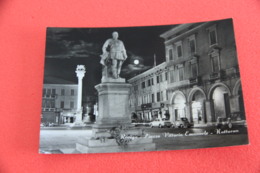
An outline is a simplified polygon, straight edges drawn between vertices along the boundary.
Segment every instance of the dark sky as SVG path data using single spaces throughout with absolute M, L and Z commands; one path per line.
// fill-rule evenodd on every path
M 76 67 L 78 64 L 82 64 L 86 66 L 86 73 L 83 79 L 84 94 L 90 94 L 95 91 L 94 86 L 101 82 L 101 64 L 99 63 L 102 52 L 102 46 L 106 40 L 112 37 L 111 35 L 113 31 L 117 31 L 119 34 L 119 39 L 123 41 L 127 52 L 128 58 L 124 63 L 122 69 L 121 76 L 127 79 L 135 75 L 152 67 L 154 63 L 154 53 L 156 56 L 157 65 L 165 60 L 165 55 L 164 40 L 158 36 L 173 27 L 173 25 L 169 26 L 138 27 L 114 28 L 47 28 L 46 52 L 45 65 L 45 70 L 44 74 L 45 82 L 49 79 L 56 78 L 71 81 L 77 83 L 77 78 L 75 72 Z M 137 66 L 132 64 L 135 59 L 138 59 L 141 63 Z

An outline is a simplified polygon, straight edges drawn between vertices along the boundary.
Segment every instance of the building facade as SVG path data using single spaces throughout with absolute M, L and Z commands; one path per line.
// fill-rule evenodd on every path
M 195 124 L 210 124 L 216 122 L 218 118 L 230 118 L 235 121 L 245 120 L 244 106 L 240 79 L 232 19 L 218 21 L 178 25 L 160 35 L 164 40 L 166 56 L 165 62 L 129 80 L 133 87 L 133 92 L 131 96 L 130 106 L 143 115 L 146 111 L 141 112 L 139 106 L 143 107 L 143 104 L 152 104 L 152 110 L 154 105 L 151 98 L 142 103 L 142 98 L 146 98 L 146 91 L 154 94 L 154 100 L 157 106 L 161 105 L 162 116 L 169 114 L 170 121 L 176 121 L 183 117 L 186 117 Z M 156 87 L 152 86 L 142 87 L 148 83 L 149 76 L 156 80 L 159 75 L 159 83 Z M 158 100 L 156 96 L 163 97 Z
M 58 123 L 56 124 L 70 123 L 74 122 L 75 115 L 77 107 L 77 99 L 78 85 L 76 84 L 44 84 L 43 92 L 42 107 L 42 122 L 45 123 Z

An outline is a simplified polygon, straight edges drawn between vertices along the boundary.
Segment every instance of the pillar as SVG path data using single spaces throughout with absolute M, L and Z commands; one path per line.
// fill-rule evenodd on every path
M 77 109 L 75 123 L 81 123 L 82 121 L 82 80 L 84 76 L 86 71 L 85 70 L 85 66 L 83 65 L 77 65 L 76 71 L 75 71 L 77 75 L 78 79 L 78 88 L 77 103 Z

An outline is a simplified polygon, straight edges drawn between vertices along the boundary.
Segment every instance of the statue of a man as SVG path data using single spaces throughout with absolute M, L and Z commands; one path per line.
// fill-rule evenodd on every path
M 125 48 L 123 42 L 120 40 L 118 40 L 119 35 L 118 32 L 113 32 L 112 34 L 112 38 L 111 38 L 107 40 L 106 41 L 103 46 L 102 49 L 103 54 L 101 56 L 102 58 L 100 62 L 103 66 L 104 65 L 107 70 L 106 75 L 107 77 L 111 77 L 116 79 L 119 78 L 119 73 L 120 75 L 122 65 L 125 60 L 126 60 L 127 56 Z M 103 74 L 104 76 L 104 71 Z

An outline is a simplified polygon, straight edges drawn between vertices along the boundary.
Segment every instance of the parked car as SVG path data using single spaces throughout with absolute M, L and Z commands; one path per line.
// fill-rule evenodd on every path
M 216 124 L 217 128 L 223 128 L 227 127 L 228 128 L 232 128 L 233 125 L 231 121 L 231 118 L 226 118 L 218 117 L 217 120 Z
M 151 128 L 156 127 L 162 128 L 163 127 L 171 127 L 172 123 L 168 120 L 164 119 L 157 119 L 159 118 L 155 119 L 154 121 L 150 122 L 150 126 Z
M 193 126 L 193 124 L 189 122 L 187 118 L 180 118 L 180 120 L 177 120 L 173 123 L 172 128 L 189 128 Z

